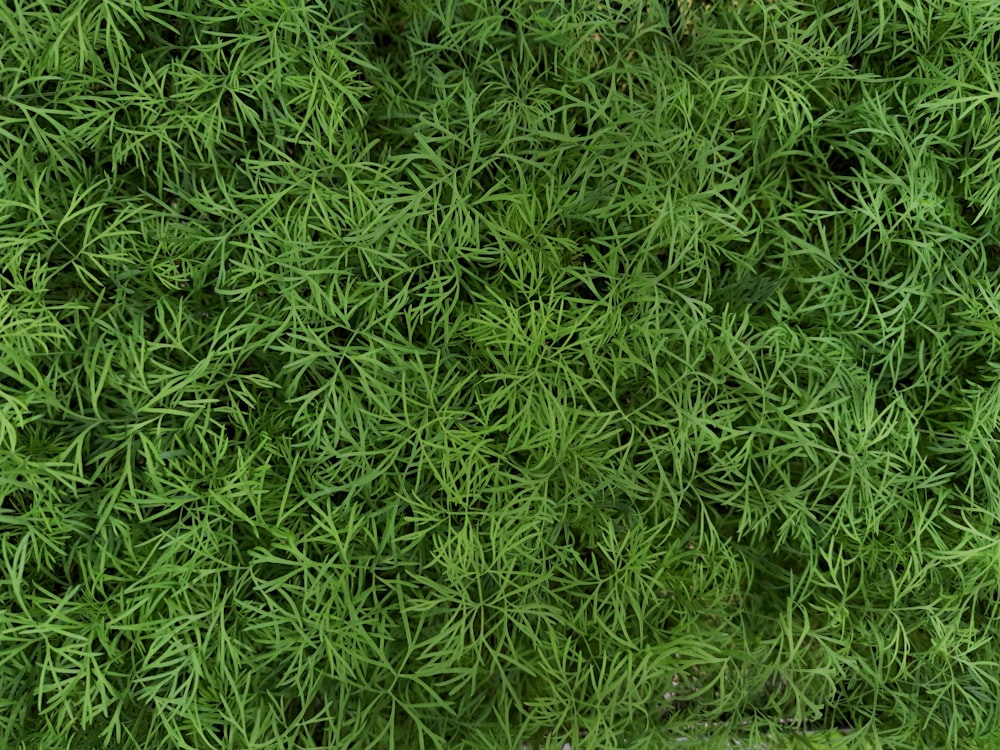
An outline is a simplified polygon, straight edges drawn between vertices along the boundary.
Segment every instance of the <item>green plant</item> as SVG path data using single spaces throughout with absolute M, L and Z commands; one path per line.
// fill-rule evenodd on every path
M 390 3 L 302 0 L 10 0 L 0 10 L 0 746 L 14 748 L 377 748 L 669 748 L 679 736 L 802 744 L 844 728 L 844 747 L 968 747 L 1000 724 L 997 612 L 1000 253 L 997 246 L 1000 12 L 991 0 L 794 0 L 681 10 L 670 0 L 394 0 Z

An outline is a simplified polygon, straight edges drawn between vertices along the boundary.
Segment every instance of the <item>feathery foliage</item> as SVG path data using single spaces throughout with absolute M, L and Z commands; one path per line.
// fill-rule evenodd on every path
M 690 8 L 673 0 L 7 0 L 0 17 L 0 747 L 18 749 L 562 748 L 663 748 L 680 736 L 817 746 L 822 735 L 844 748 L 972 747 L 1000 726 L 1000 244 L 1000 7 L 992 0 L 784 0 Z

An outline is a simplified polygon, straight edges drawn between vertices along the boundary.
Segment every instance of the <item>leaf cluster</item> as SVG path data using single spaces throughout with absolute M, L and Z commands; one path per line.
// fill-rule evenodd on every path
M 846 731 L 843 747 L 968 747 L 1000 726 L 1000 449 L 1000 159 L 1000 12 L 993 0 L 777 0 L 695 7 L 669 0 L 8 0 L 0 12 L 0 746 L 13 748 L 546 748 L 662 748 L 679 736 L 811 743 Z

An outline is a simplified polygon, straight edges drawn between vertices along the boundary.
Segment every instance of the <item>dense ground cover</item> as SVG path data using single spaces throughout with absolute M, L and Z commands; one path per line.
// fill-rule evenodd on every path
M 0 7 L 0 740 L 2 748 L 377 748 L 669 748 L 677 736 L 814 738 L 804 730 L 851 730 L 842 747 L 967 747 L 1000 725 L 1000 473 L 1000 250 L 996 236 L 1000 186 L 1000 9 L 993 0 L 799 1 L 680 11 L 669 1 L 238 0 L 7 2 Z

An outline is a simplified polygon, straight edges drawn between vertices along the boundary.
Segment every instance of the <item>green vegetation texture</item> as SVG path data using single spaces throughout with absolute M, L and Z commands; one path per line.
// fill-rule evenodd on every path
M 14 750 L 495 749 L 645 750 L 679 745 L 855 748 L 996 747 L 1000 713 L 1000 246 L 1000 6 L 993 0 L 786 0 L 679 10 L 672 0 L 8 0 L 0 8 L 0 747 Z

